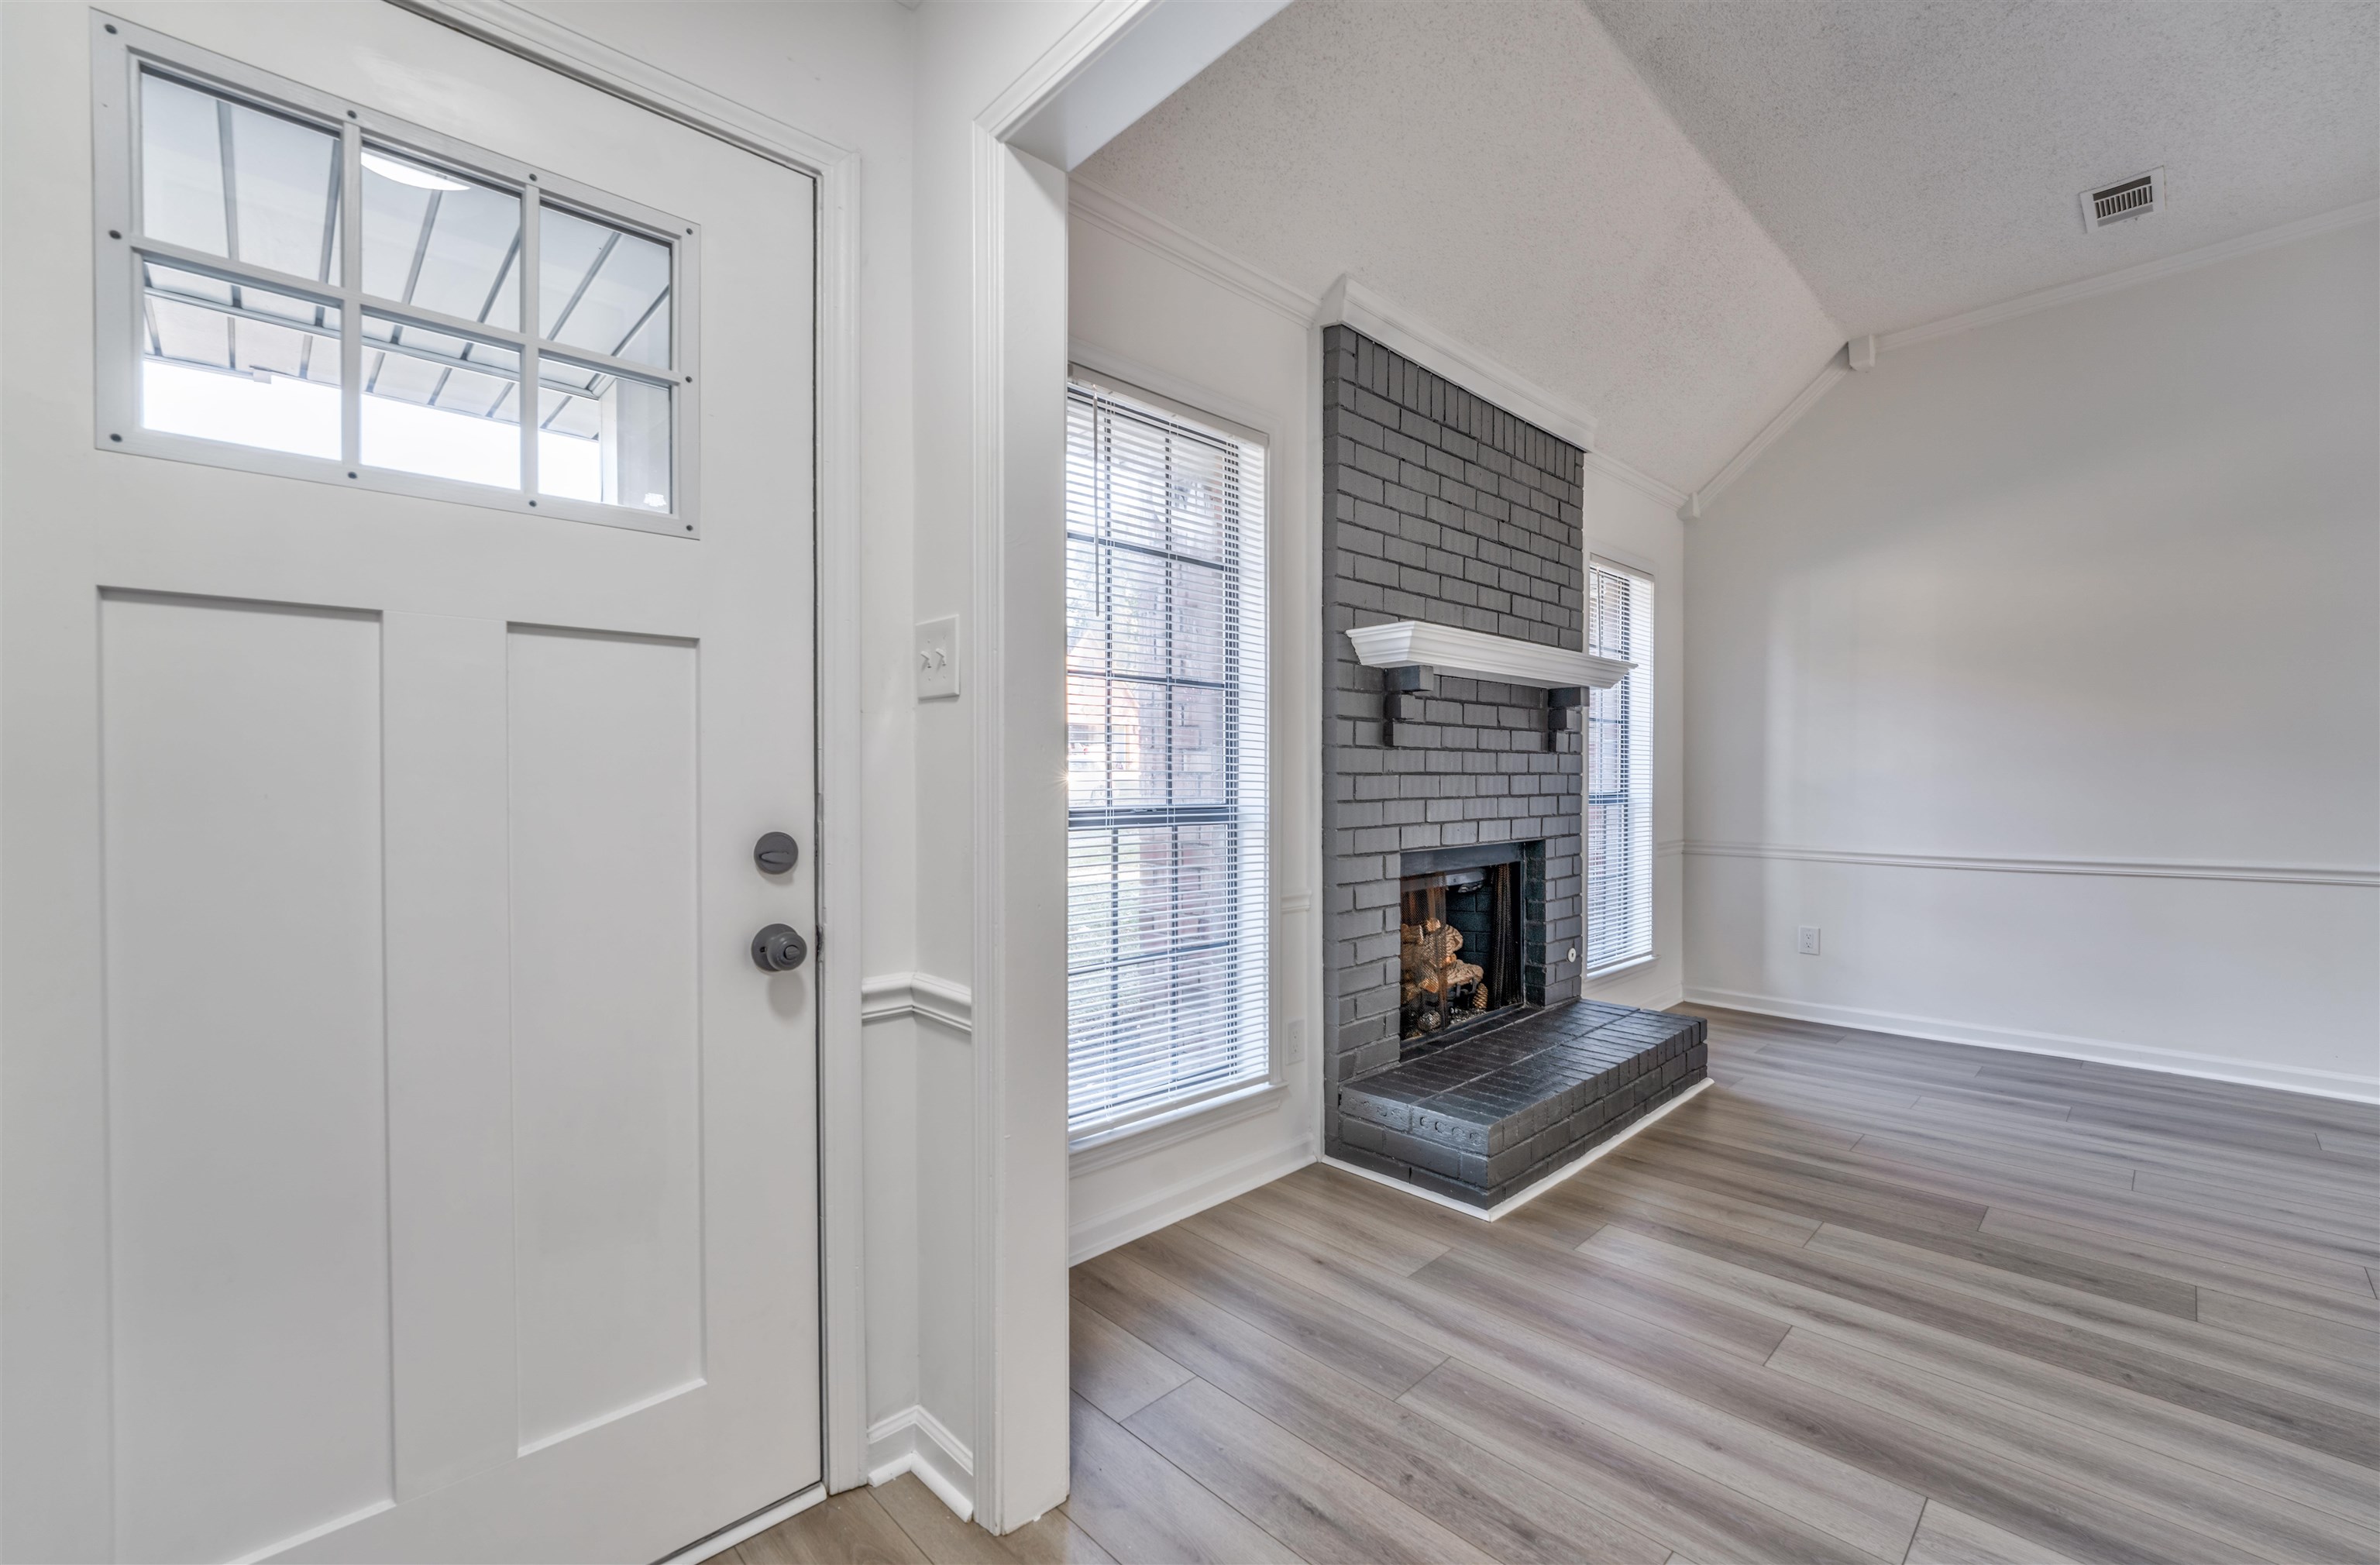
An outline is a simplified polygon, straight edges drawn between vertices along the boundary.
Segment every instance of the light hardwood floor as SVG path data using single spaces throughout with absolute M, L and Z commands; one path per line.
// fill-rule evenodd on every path
M 1570 1182 L 1491 1225 L 1318 1165 L 1075 1268 L 1073 1495 L 1063 1510 L 1006 1540 L 956 1523 L 914 1479 L 839 1498 L 742 1547 L 742 1565 L 852 1560 L 1389 1561 L 1832 1561 L 1921 1564 L 2380 1559 L 2380 1109 L 2176 1077 L 1711 1012 L 1713 1088 Z

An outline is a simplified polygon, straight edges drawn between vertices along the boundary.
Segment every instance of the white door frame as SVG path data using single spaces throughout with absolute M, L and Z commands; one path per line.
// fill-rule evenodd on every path
M 815 845 L 819 911 L 815 989 L 819 1009 L 821 1388 L 825 1488 L 832 1493 L 866 1483 L 866 1401 L 860 996 L 859 581 L 856 152 L 693 84 L 504 0 L 389 0 L 401 7 L 817 180 L 816 593 L 819 841 Z M 763 1513 L 688 1550 L 685 1558 L 702 1559 L 799 1506 L 788 1505 Z

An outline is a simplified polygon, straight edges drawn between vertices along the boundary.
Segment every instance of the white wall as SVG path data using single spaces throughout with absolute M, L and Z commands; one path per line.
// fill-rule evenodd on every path
M 1687 951 L 1690 997 L 1781 1013 L 2338 1093 L 2380 1096 L 2380 328 L 2374 227 L 2370 223 L 1890 353 L 1821 401 L 1689 529 Z M 1822 955 L 1795 955 L 1798 925 L 1824 928 Z
M 1673 500 L 1656 497 L 1589 462 L 1585 477 L 1583 514 L 1585 551 L 1645 571 L 1655 582 L 1654 961 L 1586 980 L 1584 997 L 1659 1010 L 1675 1004 L 1682 997 L 1686 972 L 1681 849 L 1684 836 L 1688 621 L 1686 530 Z
M 1318 1146 L 1320 1081 L 1319 799 L 1318 646 L 1319 483 L 1310 442 L 1320 405 L 1312 330 L 1302 316 L 1264 302 L 1084 217 L 1079 208 L 1070 223 L 1070 332 L 1078 357 L 1102 372 L 1267 434 L 1269 506 L 1274 928 L 1272 947 L 1274 1040 L 1284 1049 L 1291 1023 L 1302 1023 L 1302 1059 L 1284 1064 L 1287 1089 L 1260 1110 L 1186 1136 L 1160 1130 L 1124 1146 L 1075 1155 L 1070 1183 L 1070 1256 L 1078 1261 L 1310 1162 Z

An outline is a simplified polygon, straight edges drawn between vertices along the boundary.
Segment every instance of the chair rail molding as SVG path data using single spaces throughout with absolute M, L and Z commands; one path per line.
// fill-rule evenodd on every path
M 973 997 L 967 987 L 921 972 L 899 972 L 871 976 L 862 982 L 859 1016 L 864 1024 L 909 1017 L 924 1018 L 965 1035 L 973 1033 Z
M 2043 875 L 2070 875 L 2235 881 L 2380 888 L 2380 868 L 2336 866 L 2270 865 L 2230 861 L 2099 859 L 2077 857 L 1937 855 L 1824 848 L 1762 843 L 1687 841 L 1682 847 L 1688 856 L 1789 860 L 1917 869 Z

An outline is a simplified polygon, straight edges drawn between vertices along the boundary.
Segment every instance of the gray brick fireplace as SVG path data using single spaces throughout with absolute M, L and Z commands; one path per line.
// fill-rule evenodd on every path
M 1492 1204 L 1621 1131 L 1703 1077 L 1701 1022 L 1577 1001 L 1582 987 L 1582 767 L 1579 735 L 1544 687 L 1439 674 L 1417 690 L 1391 692 L 1392 674 L 1363 664 L 1346 632 L 1405 620 L 1583 652 L 1584 597 L 1583 452 L 1342 324 L 1323 335 L 1325 994 L 1329 1018 L 1327 1153 L 1481 1207 Z M 1405 1035 L 1413 1012 L 1401 1009 L 1401 923 L 1405 877 L 1497 859 L 1519 864 L 1519 992 L 1506 1013 L 1464 1019 L 1451 1044 Z
M 1544 843 L 1537 904 L 1526 913 L 1531 998 L 1541 1004 L 1579 994 L 1581 765 L 1577 735 L 1564 728 L 1548 752 L 1543 690 L 1447 676 L 1420 698 L 1422 722 L 1399 722 L 1393 745 L 1382 743 L 1383 675 L 1356 660 L 1346 629 L 1411 618 L 1578 650 L 1583 632 L 1582 453 L 1342 325 L 1324 333 L 1325 663 L 1324 818 L 1329 916 L 1325 993 L 1331 1018 L 1330 1081 L 1342 1082 L 1398 1060 L 1399 867 L 1402 854 L 1500 843 Z

